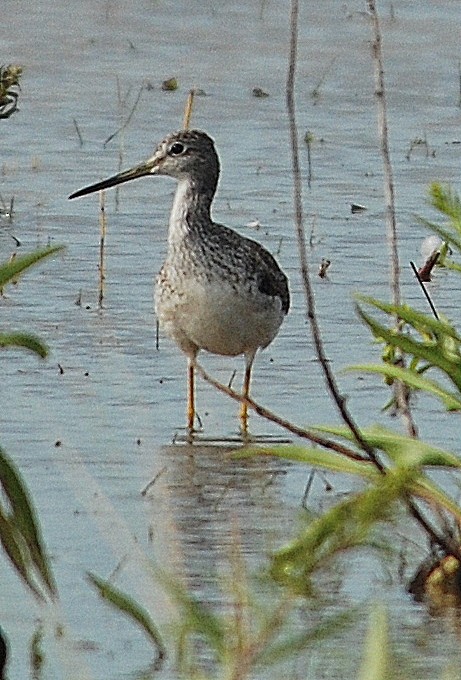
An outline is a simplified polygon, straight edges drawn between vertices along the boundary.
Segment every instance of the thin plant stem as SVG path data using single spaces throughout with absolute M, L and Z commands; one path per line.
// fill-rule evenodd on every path
M 306 244 L 302 210 L 301 177 L 298 150 L 298 138 L 296 122 L 294 97 L 297 54 L 297 45 L 299 0 L 292 0 L 290 25 L 291 29 L 289 65 L 286 89 L 286 97 L 290 128 L 295 215 L 301 271 L 307 306 L 307 313 L 318 358 L 323 370 L 328 387 L 343 420 L 350 429 L 360 447 L 380 472 L 385 475 L 386 470 L 373 448 L 364 440 L 359 429 L 346 406 L 345 400 L 338 390 L 335 379 L 325 355 L 321 335 L 316 316 L 314 295 L 311 284 L 306 254 Z M 395 305 L 400 301 L 399 274 L 394 196 L 394 189 L 388 144 L 387 126 L 379 24 L 373 0 L 368 0 L 374 19 L 375 34 L 379 40 L 375 48 L 377 75 L 377 92 L 379 87 L 381 143 L 385 165 L 385 180 L 392 258 L 392 283 Z M 440 546 L 449 554 L 460 555 L 460 550 L 452 539 L 436 531 L 423 515 L 413 500 L 407 496 L 406 503 L 409 511 L 430 537 L 432 541 Z M 409 423 L 410 433 L 412 421 L 411 414 L 407 408 L 405 415 Z
M 99 213 L 100 235 L 99 262 L 98 266 L 99 276 L 98 301 L 99 308 L 102 308 L 104 299 L 105 281 L 105 247 L 107 228 L 107 220 L 105 210 L 105 191 L 99 191 Z
M 188 130 L 190 126 L 190 122 L 192 114 L 193 106 L 195 95 L 195 89 L 191 89 L 188 96 L 185 107 L 183 121 L 183 129 Z
M 387 234 L 391 260 L 390 282 L 391 292 L 394 305 L 400 305 L 401 301 L 400 284 L 400 270 L 398 248 L 398 237 L 395 204 L 395 192 L 389 144 L 386 97 L 380 24 L 375 0 L 367 0 L 368 7 L 371 14 L 374 40 L 372 44 L 375 75 L 375 93 L 377 101 L 378 128 L 384 175 L 384 193 L 386 205 L 386 212 Z M 400 382 L 396 380 L 394 393 L 399 412 L 405 424 L 409 435 L 416 438 L 419 434 L 412 414 L 409 400 L 410 394 L 407 388 Z M 396 317 L 396 329 L 400 328 L 400 320 Z
M 141 98 L 142 93 L 144 89 L 144 85 L 141 85 L 139 90 L 135 101 L 130 112 L 127 117 L 123 122 L 121 126 L 114 132 L 104 141 L 103 146 L 106 147 L 109 142 L 116 136 L 122 132 L 129 125 L 138 105 Z M 125 104 L 126 97 L 123 101 L 122 106 L 126 105 Z M 119 97 L 119 103 L 121 100 L 120 95 Z
M 374 450 L 362 436 L 360 430 L 347 409 L 345 397 L 340 394 L 336 381 L 325 353 L 320 330 L 316 314 L 314 293 L 311 283 L 307 258 L 307 251 L 302 203 L 302 185 L 299 159 L 298 140 L 295 106 L 295 82 L 297 58 L 299 0 L 292 0 L 291 6 L 289 62 L 286 86 L 286 101 L 289 121 L 292 164 L 294 212 L 301 273 L 307 309 L 307 317 L 309 322 L 317 356 L 323 371 L 327 386 L 343 420 L 352 432 L 357 443 L 381 472 L 385 473 L 385 468 Z
M 395 203 L 395 193 L 392 166 L 390 158 L 387 115 L 387 108 L 384 77 L 381 30 L 375 0 L 367 0 L 369 10 L 371 14 L 374 39 L 373 44 L 373 58 L 375 74 L 375 93 L 377 101 L 378 127 L 384 171 L 384 192 L 386 204 L 386 216 L 388 239 L 391 256 L 391 273 L 390 277 L 391 289 L 394 304 L 399 306 L 401 297 L 400 290 L 400 271 L 398 249 L 398 240 Z
M 410 261 L 410 265 L 427 301 L 432 312 L 435 318 L 438 320 L 439 316 L 434 304 L 420 275 L 416 266 L 413 261 Z
M 207 373 L 199 363 L 195 362 L 194 367 L 197 373 L 207 382 L 220 391 L 236 401 L 241 403 L 245 401 L 250 408 L 263 418 L 277 425 L 300 438 L 309 440 L 313 443 L 336 452 L 354 460 L 365 462 L 370 462 L 369 459 L 362 456 L 352 449 L 340 444 L 336 441 L 330 440 L 310 430 L 302 428 L 283 418 L 256 402 L 250 397 L 245 398 L 239 393 L 218 381 Z

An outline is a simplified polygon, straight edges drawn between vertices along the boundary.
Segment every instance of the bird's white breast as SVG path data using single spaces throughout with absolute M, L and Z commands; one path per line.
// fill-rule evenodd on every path
M 186 279 L 174 290 L 164 281 L 160 285 L 160 276 L 156 291 L 156 312 L 161 326 L 170 336 L 174 338 L 183 351 L 190 354 L 192 346 L 217 354 L 232 356 L 254 351 L 269 344 L 276 335 L 284 316 L 279 298 L 270 299 L 256 291 L 246 291 L 242 295 L 226 282 Z

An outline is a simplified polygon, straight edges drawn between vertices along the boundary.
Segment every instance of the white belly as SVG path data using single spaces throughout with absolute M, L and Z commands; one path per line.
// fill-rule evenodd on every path
M 243 290 L 237 291 L 224 282 L 202 282 L 192 279 L 179 290 L 157 285 L 155 300 L 156 312 L 161 326 L 177 343 L 184 352 L 190 355 L 196 353 L 200 348 L 215 354 L 233 356 L 254 351 L 269 344 L 277 333 L 284 315 L 281 309 L 281 302 L 278 297 L 270 298 L 256 291 Z

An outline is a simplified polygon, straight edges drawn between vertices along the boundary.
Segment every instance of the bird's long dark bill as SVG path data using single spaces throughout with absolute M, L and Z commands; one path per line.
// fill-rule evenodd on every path
M 87 194 L 106 189 L 131 180 L 147 175 L 152 174 L 153 163 L 150 161 L 142 163 L 128 170 L 89 186 L 83 188 L 73 193 L 69 197 L 70 200 Z

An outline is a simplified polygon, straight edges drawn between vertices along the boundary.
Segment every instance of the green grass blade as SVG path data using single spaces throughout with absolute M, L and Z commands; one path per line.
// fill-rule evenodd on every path
M 161 663 L 165 659 L 167 654 L 165 646 L 159 631 L 148 612 L 131 597 L 120 590 L 108 581 L 103 579 L 92 573 L 87 573 L 87 577 L 91 584 L 95 586 L 101 597 L 119 611 L 127 616 L 142 628 L 156 648 L 157 652 L 157 663 Z
M 238 458 L 252 457 L 256 455 L 263 455 L 272 456 L 291 461 L 304 463 L 312 466 L 335 472 L 347 474 L 358 475 L 367 479 L 378 479 L 379 473 L 371 463 L 354 460 L 343 455 L 323 449 L 289 445 L 284 445 L 271 448 L 263 447 L 257 447 L 247 448 L 240 451 L 234 456 Z
M 411 355 L 418 359 L 423 360 L 443 371 L 447 376 L 455 385 L 457 389 L 461 392 L 461 359 L 457 356 L 455 360 L 452 354 L 449 356 L 441 351 L 441 348 L 433 343 L 421 342 L 415 341 L 407 335 L 395 332 L 380 324 L 358 307 L 357 312 L 364 322 L 369 326 L 375 337 L 387 343 L 393 347 L 397 347 L 405 354 Z
M 359 676 L 359 680 L 392 680 L 395 676 L 391 669 L 391 662 L 389 648 L 388 625 L 386 609 L 381 605 L 375 605 L 370 616 L 370 621 L 365 643 L 364 655 Z
M 313 628 L 299 634 L 296 634 L 274 643 L 263 650 L 261 655 L 258 659 L 258 663 L 264 666 L 270 666 L 286 659 L 295 659 L 297 655 L 313 645 L 317 644 L 323 640 L 328 639 L 342 630 L 346 627 L 357 621 L 359 614 L 359 610 L 351 607 L 346 610 L 333 615 L 327 618 Z
M 43 601 L 43 595 L 38 588 L 34 580 L 30 557 L 26 550 L 21 536 L 12 522 L 6 517 L 0 508 L 0 541 L 5 552 L 12 564 L 16 572 L 23 582 L 37 598 Z
M 64 250 L 64 246 L 52 246 L 36 250 L 31 253 L 17 256 L 9 262 L 0 265 L 0 289 L 20 275 L 25 270 L 37 263 L 48 257 Z
M 184 623 L 185 628 L 189 631 L 199 634 L 205 640 L 221 659 L 225 657 L 226 653 L 226 641 L 225 630 L 221 620 L 210 611 L 195 597 L 182 586 L 178 580 L 171 577 L 164 572 L 156 570 L 156 576 L 176 603 L 181 609 L 181 619 Z
M 394 305 L 390 303 L 383 302 L 372 297 L 367 296 L 357 295 L 356 298 L 362 302 L 370 305 L 384 312 L 393 317 L 397 317 L 417 329 L 421 329 L 439 335 L 445 335 L 461 343 L 461 338 L 452 324 L 442 319 L 438 319 L 423 312 L 420 312 L 407 305 Z
M 452 189 L 449 185 L 443 185 L 438 182 L 433 182 L 429 187 L 429 194 L 431 203 L 436 209 L 450 218 L 454 227 L 461 233 L 461 201 L 457 192 Z
M 408 467 L 437 466 L 456 468 L 461 467 L 461 459 L 450 452 L 417 439 L 401 435 L 381 426 L 362 429 L 361 434 L 364 439 L 371 447 L 384 451 L 397 466 L 404 468 Z M 312 428 L 320 432 L 329 434 L 349 441 L 353 440 L 353 436 L 348 427 L 340 426 L 319 426 Z
M 284 584 L 301 593 L 310 594 L 311 590 L 310 580 L 313 573 L 318 567 L 327 564 L 336 554 L 352 548 L 370 544 L 373 530 L 377 523 L 393 520 L 398 501 L 407 495 L 415 478 L 419 474 L 416 470 L 403 469 L 389 472 L 368 488 L 339 503 L 309 523 L 296 539 L 275 554 L 272 559 L 271 574 L 276 581 Z
M 426 377 L 415 371 L 408 368 L 403 368 L 399 366 L 383 363 L 385 364 L 369 364 L 355 365 L 347 367 L 346 371 L 356 371 L 379 374 L 392 379 L 400 381 L 412 388 L 427 392 L 438 398 L 443 404 L 448 411 L 454 411 L 461 410 L 461 397 L 454 393 L 448 391 L 441 387 L 439 383 Z
M 429 503 L 432 508 L 435 504 L 448 511 L 458 523 L 461 523 L 461 507 L 433 482 L 424 475 L 422 473 L 419 478 L 414 483 L 411 490 L 411 493 L 421 498 Z
M 0 347 L 2 348 L 9 347 L 24 348 L 38 355 L 40 357 L 45 359 L 48 354 L 48 347 L 35 335 L 28 333 L 14 332 L 16 333 L 0 333 Z
M 16 467 L 3 450 L 0 447 L 0 481 L 4 493 L 7 497 L 11 508 L 9 519 L 17 532 L 21 536 L 28 551 L 30 563 L 34 565 L 40 577 L 45 590 L 53 597 L 57 595 L 57 591 L 51 568 L 50 561 L 45 548 L 40 529 L 33 505 L 26 487 Z

